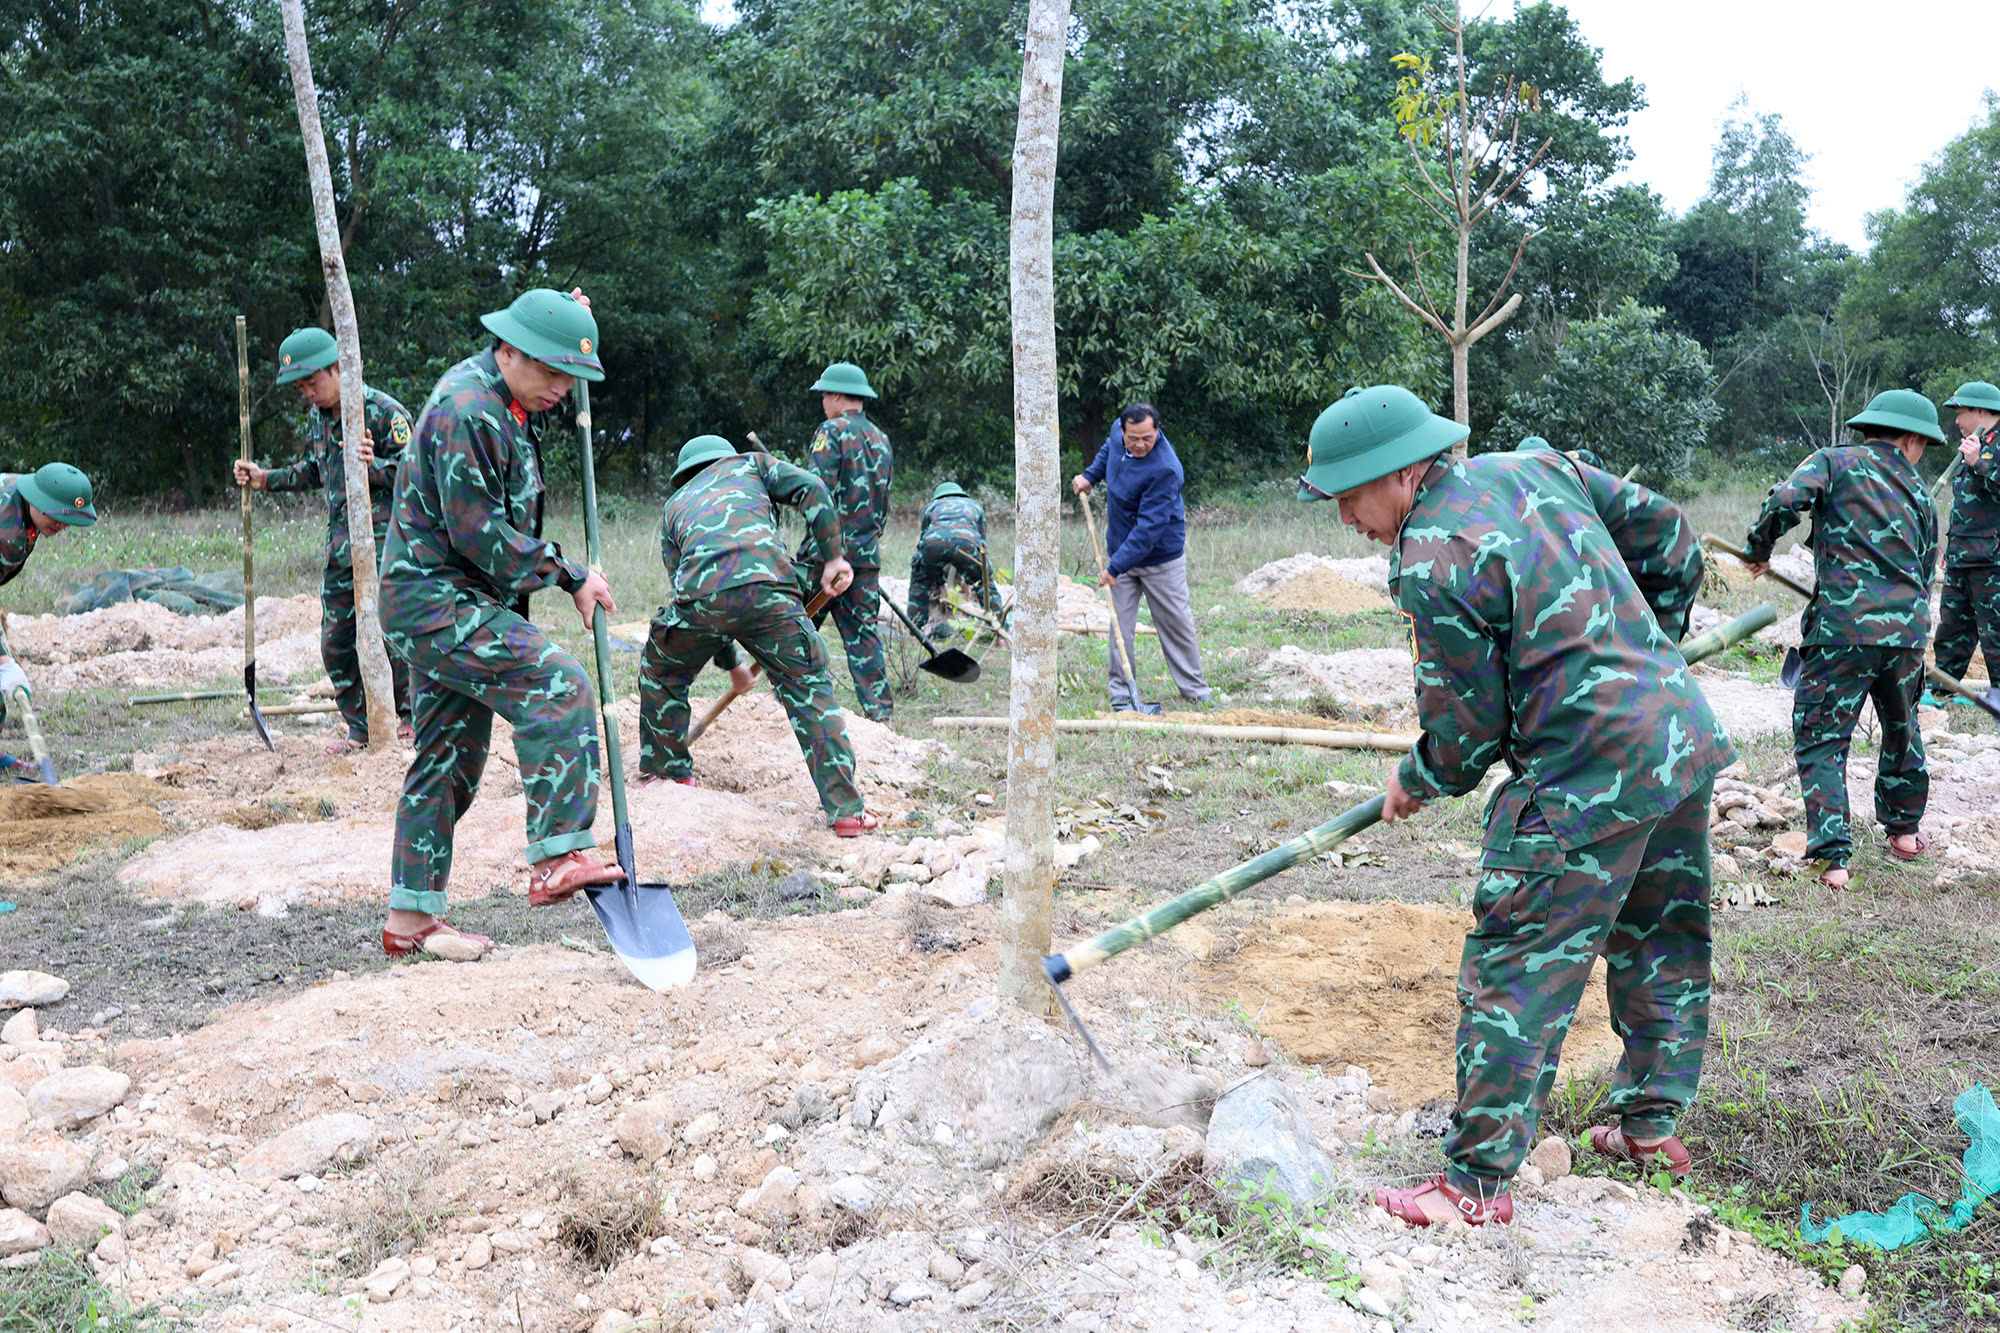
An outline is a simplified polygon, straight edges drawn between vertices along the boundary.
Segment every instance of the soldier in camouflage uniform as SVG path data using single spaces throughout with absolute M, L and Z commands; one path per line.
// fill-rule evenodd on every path
M 880 612 L 880 536 L 887 522 L 893 466 L 892 452 L 886 435 L 865 416 L 863 400 L 878 397 L 859 366 L 840 361 L 830 365 L 811 388 L 820 394 L 826 419 L 814 435 L 809 452 L 809 468 L 826 485 L 841 519 L 843 548 L 855 575 L 849 590 L 828 605 L 846 649 L 850 674 L 863 715 L 874 721 L 887 722 L 894 710 L 877 622 Z M 811 561 L 811 543 L 805 544 L 798 553 L 802 589 L 809 593 L 821 584 L 821 569 Z
M 927 627 L 933 602 L 939 599 L 953 570 L 968 587 L 977 587 L 983 608 L 997 623 L 1003 619 L 1003 609 L 988 564 L 984 508 L 955 483 L 948 481 L 937 486 L 921 517 L 921 534 L 911 563 L 908 615 L 920 631 Z
M 792 566 L 780 542 L 776 506 L 798 509 L 806 520 L 824 591 L 837 596 L 852 582 L 853 570 L 842 554 L 840 521 L 823 482 L 804 470 L 760 452 L 739 454 L 724 438 L 708 435 L 689 440 L 680 453 L 663 519 L 661 552 L 672 581 L 672 599 L 653 620 L 640 668 L 641 770 L 647 777 L 694 784 L 688 748 L 689 686 L 707 660 L 731 671 L 734 689 L 750 688 L 749 669 L 739 665 L 734 645 L 741 642 L 770 678 L 812 775 L 825 814 L 838 836 L 856 836 L 877 826 L 854 784 L 854 757 L 834 698 L 825 645 L 804 614 Z
M 276 492 L 320 489 L 327 504 L 328 528 L 322 582 L 321 654 L 348 737 L 327 749 L 330 754 L 349 753 L 368 743 L 366 697 L 360 674 L 342 433 L 338 352 L 333 336 L 320 328 L 297 329 L 281 343 L 278 385 L 296 383 L 308 406 L 304 423 L 304 452 L 298 463 L 268 470 L 245 460 L 234 463 L 235 484 Z M 397 465 L 413 434 L 410 413 L 399 401 L 372 386 L 363 385 L 365 435 L 358 453 L 367 470 L 378 564 L 386 540 Z M 411 738 L 406 666 L 391 654 L 390 663 L 399 739 Z
M 1988 696 L 2000 704 L 2000 387 L 1982 381 L 1962 384 L 1944 405 L 1956 409 L 1956 423 L 1961 439 L 1952 484 L 1953 497 L 1938 626 L 1933 646 L 1939 670 L 1955 679 L 1963 679 L 1976 647 L 1981 650 L 1992 685 Z
M 94 525 L 96 518 L 92 485 L 84 473 L 67 463 L 51 463 L 30 474 L 0 474 L 0 586 L 6 585 L 20 574 L 41 540 L 55 537 L 70 527 Z M 4 628 L 0 626 L 0 724 L 6 719 L 6 702 L 16 688 L 30 691 L 27 677 L 9 653 Z M 17 760 L 0 753 L 0 773 L 14 767 Z
M 1552 451 L 1487 453 L 1454 463 L 1447 452 L 1468 429 L 1434 414 L 1403 388 L 1355 389 L 1321 415 L 1313 430 L 1301 499 L 1337 499 L 1343 521 L 1391 548 L 1390 582 L 1410 633 L 1422 737 L 1388 783 L 1383 818 L 1394 822 L 1440 797 L 1470 793 L 1496 761 L 1512 773 L 1491 799 L 1459 984 L 1458 1097 L 1443 1173 L 1418 1188 L 1378 1191 L 1376 1204 L 1412 1225 L 1512 1220 L 1509 1182 L 1525 1158 L 1554 1078 L 1560 1048 L 1597 956 L 1607 959 L 1612 1022 L 1625 1047 L 1608 1104 L 1619 1120 L 1590 1134 L 1600 1153 L 1688 1169 L 1675 1125 L 1698 1085 L 1707 1031 L 1710 955 L 1708 810 L 1713 779 L 1734 754 L 1676 647 L 1702 581 L 1701 549 L 1680 511 L 1656 494 Z
M 1890 833 L 1889 851 L 1899 859 L 1914 860 L 1926 847 L 1919 830 L 1929 790 L 1922 741 L 1914 718 L 1924 680 L 1924 652 L 1929 630 L 1928 588 L 1937 557 L 1937 518 L 1926 487 L 1914 466 L 1927 445 L 1944 442 L 1933 403 L 1913 390 L 1892 390 L 1878 395 L 1846 425 L 1862 432 L 1862 443 L 1818 449 L 1769 493 L 1744 542 L 1748 567 L 1757 577 L 1767 572 L 1774 544 L 1806 511 L 1812 513 L 1816 587 L 1803 617 L 1802 672 L 1794 702 L 1795 753 L 1808 822 L 1807 857 L 1824 863 L 1820 878 L 1834 888 L 1846 885 L 1853 847 L 1848 820 L 1846 765 L 1851 736 L 1864 702 L 1872 698 L 1880 728 L 1875 814 Z
M 416 748 L 398 806 L 384 951 L 396 957 L 423 948 L 433 934 L 464 935 L 443 922 L 455 826 L 473 800 L 486 762 L 495 712 L 511 723 L 525 797 L 531 906 L 560 902 L 588 886 L 618 882 L 623 871 L 590 858 L 601 764 L 593 692 L 585 669 L 526 618 L 528 594 L 554 585 L 569 593 L 587 626 L 597 605 L 616 613 L 606 581 L 540 536 L 544 493 L 540 451 L 557 422 L 552 415 L 578 378 L 601 381 L 597 325 L 582 294 L 535 289 L 481 320 L 497 342 L 450 369 L 431 392 L 400 472 L 382 579 L 383 619 L 388 646 L 409 665 Z
M 1605 469 L 1605 463 L 1595 451 L 1586 447 L 1562 451 L 1572 458 L 1596 468 Z M 1553 451 L 1553 447 L 1545 437 L 1530 436 L 1524 438 L 1517 447 L 1517 452 Z

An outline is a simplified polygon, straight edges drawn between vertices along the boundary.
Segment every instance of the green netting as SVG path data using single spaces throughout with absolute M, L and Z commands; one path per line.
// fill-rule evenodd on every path
M 213 614 L 239 608 L 244 601 L 241 571 L 212 572 L 198 575 L 186 567 L 111 570 L 97 574 L 89 583 L 72 586 L 69 596 L 57 604 L 59 614 L 75 615 L 126 602 L 143 601 L 157 604 L 183 615 Z
M 1910 1193 L 1882 1213 L 1855 1212 L 1816 1227 L 1810 1220 L 1810 1204 L 1801 1205 L 1801 1236 L 1811 1244 L 1834 1238 L 1893 1250 L 1927 1239 L 1931 1234 L 1958 1231 L 1969 1225 L 1982 1202 L 2000 1195 L 2000 1110 L 1986 1086 L 1976 1084 L 1956 1098 L 1953 1108 L 1957 1123 L 1970 1140 L 1963 1158 L 1964 1182 L 1960 1198 L 1947 1210 L 1928 1196 Z

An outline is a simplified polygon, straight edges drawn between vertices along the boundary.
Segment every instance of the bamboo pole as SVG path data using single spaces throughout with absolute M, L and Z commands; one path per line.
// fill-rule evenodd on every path
M 1272 850 L 1239 865 L 1060 954 L 1043 958 L 1047 978 L 1058 985 L 1078 972 L 1094 967 L 1123 951 L 1153 938 L 1195 915 L 1232 898 L 1248 888 L 1326 851 L 1379 822 L 1385 797 L 1379 795 Z M 1683 656 L 1691 663 L 1740 641 L 1776 621 L 1775 609 L 1767 603 L 1683 644 Z
M 338 705 L 332 699 L 274 705 L 261 709 L 266 716 L 302 715 L 332 713 L 338 711 Z
M 1415 746 L 1416 733 L 1381 733 L 1252 725 L 1198 724 L 1123 718 L 1117 719 L 1057 719 L 1057 732 L 1112 732 L 1123 731 L 1176 734 L 1206 739 L 1252 741 L 1336 748 L 1408 752 Z M 1004 729 L 1010 724 L 1007 718 L 986 716 L 953 716 L 933 718 L 933 725 L 953 729 Z
M 128 707 L 132 707 L 194 701 L 235 698 L 244 692 L 239 689 L 185 691 L 135 696 L 128 699 Z M 276 684 L 265 684 L 258 687 L 260 692 L 281 692 L 296 691 L 307 687 L 303 685 Z

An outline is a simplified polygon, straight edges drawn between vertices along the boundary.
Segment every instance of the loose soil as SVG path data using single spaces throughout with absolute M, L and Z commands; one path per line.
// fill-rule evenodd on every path
M 1322 567 L 1298 575 L 1257 596 L 1265 604 L 1279 610 L 1311 610 L 1336 616 L 1390 608 L 1391 604 L 1386 597 L 1347 578 Z
M 21 804 L 7 801 L 15 792 L 0 792 L 0 883 L 12 883 L 63 867 L 94 846 L 120 844 L 160 834 L 165 827 L 160 804 L 180 799 L 181 792 L 131 773 L 85 775 L 65 782 L 64 788 L 87 794 L 99 808 L 77 813 L 36 813 L 31 817 L 19 817 Z
M 1402 1108 L 1455 1096 L 1454 1039 L 1459 1016 L 1456 985 L 1469 913 L 1396 902 L 1333 903 L 1286 909 L 1255 926 L 1235 953 L 1203 970 L 1200 981 L 1213 1004 L 1238 1003 L 1252 1024 L 1295 1060 L 1339 1073 L 1347 1064 L 1368 1069 L 1376 1084 L 1389 1090 Z M 1616 1060 L 1621 1048 L 1610 1026 L 1601 958 L 1596 966 L 1564 1048 L 1562 1067 L 1567 1075 L 1581 1078 Z
M 8 641 L 39 693 L 52 695 L 105 686 L 163 690 L 201 686 L 217 678 L 240 673 L 243 665 L 243 609 L 216 616 L 183 616 L 150 602 L 120 604 L 75 616 L 10 616 L 7 620 Z M 258 597 L 256 604 L 257 662 L 260 685 L 306 681 L 323 674 L 319 643 L 321 612 L 317 597 L 303 595 L 287 598 Z

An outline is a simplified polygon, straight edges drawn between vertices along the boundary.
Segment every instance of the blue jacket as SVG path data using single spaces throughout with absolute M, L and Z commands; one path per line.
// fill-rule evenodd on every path
M 1135 459 L 1125 452 L 1122 421 L 1117 421 L 1095 458 L 1082 474 L 1095 486 L 1108 480 L 1108 516 L 1109 570 L 1119 576 L 1133 568 L 1159 565 L 1183 556 L 1185 547 L 1184 471 L 1163 430 L 1158 436 L 1154 447 L 1144 459 Z

